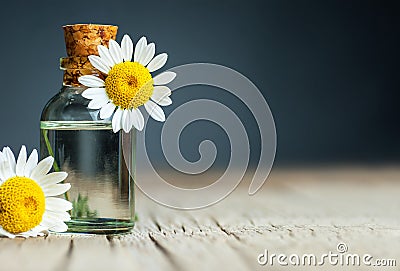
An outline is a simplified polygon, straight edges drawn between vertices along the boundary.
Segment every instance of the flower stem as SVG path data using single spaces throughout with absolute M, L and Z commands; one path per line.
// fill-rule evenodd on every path
M 48 130 L 42 129 L 44 139 L 48 153 L 48 154 L 54 158 L 53 167 L 53 168 L 55 172 L 59 172 L 60 170 L 60 168 L 57 163 L 55 158 L 53 150 L 52 150 L 50 142 L 48 136 Z M 69 198 L 68 191 L 64 193 L 64 196 L 65 200 L 69 201 Z

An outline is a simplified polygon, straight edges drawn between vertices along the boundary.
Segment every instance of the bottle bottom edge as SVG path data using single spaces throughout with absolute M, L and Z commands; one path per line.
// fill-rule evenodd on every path
M 65 223 L 68 225 L 68 229 L 66 233 L 72 233 L 93 234 L 114 234 L 127 233 L 132 230 L 135 224 L 133 220 L 125 219 L 103 218 L 80 218 L 78 219 L 72 219 Z

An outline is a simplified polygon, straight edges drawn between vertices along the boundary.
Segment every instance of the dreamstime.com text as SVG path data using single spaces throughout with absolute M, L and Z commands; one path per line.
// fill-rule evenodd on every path
M 387 267 L 396 266 L 396 259 L 375 259 L 371 254 L 357 254 L 348 253 L 348 246 L 344 243 L 339 243 L 337 246 L 337 251 L 335 252 L 330 251 L 327 253 L 319 255 L 313 254 L 280 254 L 270 253 L 266 248 L 263 253 L 259 254 L 257 260 L 260 265 L 277 266 L 322 266 L 326 265 L 337 266 L 364 266 Z

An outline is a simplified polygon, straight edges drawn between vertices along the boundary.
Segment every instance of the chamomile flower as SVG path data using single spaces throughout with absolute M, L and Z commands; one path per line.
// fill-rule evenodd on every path
M 2 153 L 0 150 L 0 235 L 12 238 L 16 236 L 29 237 L 35 237 L 49 230 L 57 232 L 62 232 L 67 230 L 67 225 L 63 222 L 71 220 L 67 211 L 72 209 L 72 204 L 64 199 L 54 197 L 64 193 L 70 189 L 70 184 L 66 183 L 58 184 L 67 177 L 67 172 L 57 172 L 49 173 L 54 161 L 53 157 L 49 156 L 38 163 L 38 154 L 34 149 L 28 158 L 25 146 L 22 146 L 17 160 L 9 147 L 4 147 Z
M 172 100 L 170 99 L 171 91 L 165 84 L 170 83 L 177 75 L 173 72 L 165 72 L 153 78 L 151 74 L 164 66 L 168 57 L 166 53 L 162 53 L 155 56 L 155 43 L 148 44 L 146 37 L 141 37 L 134 50 L 132 40 L 127 34 L 122 39 L 121 46 L 114 40 L 109 40 L 109 49 L 101 45 L 98 46 L 99 56 L 93 55 L 88 56 L 90 63 L 98 70 L 106 75 L 105 80 L 93 75 L 86 75 L 82 76 L 78 79 L 81 84 L 88 87 L 81 95 L 84 97 L 91 100 L 87 107 L 91 109 L 100 109 L 100 118 L 105 119 L 110 118 L 113 114 L 112 121 L 113 132 L 117 132 L 122 129 L 128 133 L 133 126 L 138 130 L 142 130 L 144 126 L 144 119 L 139 107 L 143 106 L 152 118 L 158 121 L 165 121 L 165 114 L 160 106 L 166 106 L 171 104 Z

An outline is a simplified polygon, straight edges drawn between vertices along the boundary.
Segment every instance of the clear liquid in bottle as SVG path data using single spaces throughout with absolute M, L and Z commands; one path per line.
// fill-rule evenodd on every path
M 71 213 L 72 220 L 68 222 L 69 232 L 92 233 L 116 233 L 128 231 L 134 226 L 134 181 L 129 172 L 129 167 L 134 168 L 134 160 L 125 162 L 122 148 L 123 136 L 128 137 L 133 144 L 135 140 L 135 133 L 122 135 L 123 132 L 114 133 L 111 127 L 111 123 L 91 121 L 41 121 L 41 157 L 52 155 L 55 159 L 54 170 L 60 170 L 65 171 L 69 174 L 67 180 L 72 186 L 65 197 L 74 204 Z

